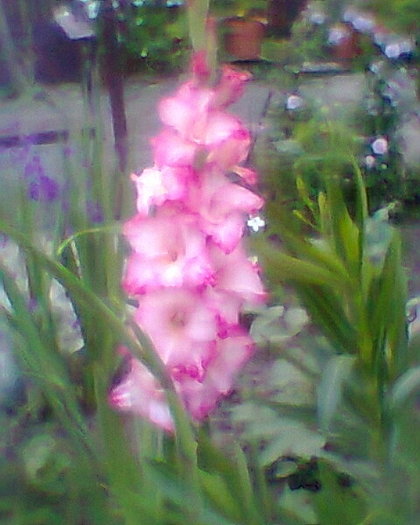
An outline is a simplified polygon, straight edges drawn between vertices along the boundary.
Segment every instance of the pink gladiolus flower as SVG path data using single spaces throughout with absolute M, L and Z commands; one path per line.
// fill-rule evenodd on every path
M 231 337 L 216 340 L 212 359 L 208 364 L 205 376 L 201 378 L 195 373 L 194 367 L 190 368 L 183 364 L 169 368 L 175 388 L 187 409 L 195 420 L 202 421 L 214 407 L 221 395 L 226 395 L 231 391 L 233 379 L 237 372 L 252 355 L 254 348 L 253 342 L 244 329 L 237 328 Z M 121 411 L 132 412 L 148 419 L 152 422 L 164 429 L 170 431 L 174 430 L 174 423 L 165 399 L 164 391 L 160 388 L 158 383 L 144 365 L 135 359 L 131 357 L 131 369 L 125 378 L 111 391 L 109 398 L 110 404 Z
M 226 293 L 237 297 L 241 299 L 241 303 L 246 303 L 254 306 L 262 303 L 266 301 L 267 295 L 263 287 L 259 274 L 259 268 L 247 258 L 246 254 L 242 246 L 238 245 L 232 253 L 226 254 L 216 246 L 210 248 L 211 257 L 214 270 L 215 270 L 213 288 Z
M 110 392 L 109 399 L 110 404 L 121 411 L 133 412 L 148 419 L 153 423 L 166 430 L 173 430 L 173 420 L 166 402 L 165 394 L 157 381 L 145 366 L 139 361 L 131 357 L 130 360 L 131 370 L 123 380 Z
M 184 139 L 175 131 L 169 128 L 163 130 L 160 134 L 153 138 L 151 142 L 153 150 L 155 163 L 159 168 L 166 166 L 172 166 L 192 167 L 197 153 L 197 145 Z
M 263 199 L 247 189 L 231 182 L 222 175 L 216 172 L 203 174 L 201 186 L 194 188 L 196 192 L 190 191 L 188 203 L 190 209 L 200 215 L 200 222 L 202 230 L 212 237 L 213 241 L 228 253 L 236 247 L 243 234 L 246 215 L 256 213 L 263 205 Z
M 187 376 L 179 379 L 180 389 L 184 404 L 194 418 L 198 421 L 204 419 L 215 406 L 221 395 L 227 395 L 232 389 L 233 380 L 238 371 L 252 355 L 254 349 L 254 345 L 252 340 L 245 332 L 238 329 L 236 333 L 227 338 L 218 340 L 217 347 L 213 361 L 209 364 L 206 376 L 202 383 L 193 380 Z
M 201 378 L 204 373 L 205 366 L 211 357 L 218 328 L 218 321 L 217 312 L 207 304 L 205 297 L 201 293 L 182 288 L 165 288 L 143 295 L 135 315 L 135 320 L 144 331 L 148 334 L 161 358 L 169 367 L 186 366 L 191 372 L 194 377 Z
M 247 188 L 232 181 L 231 173 L 235 173 L 248 185 L 256 184 L 257 174 L 251 169 L 239 165 L 247 159 L 252 137 L 240 120 L 226 111 L 226 107 L 241 95 L 250 75 L 225 66 L 216 87 L 209 86 L 210 72 L 205 61 L 205 53 L 199 53 L 193 59 L 192 78 L 178 89 L 174 96 L 164 98 L 159 105 L 159 114 L 164 126 L 161 132 L 151 140 L 155 165 L 132 177 L 137 191 L 137 214 L 124 224 L 123 233 L 132 251 L 127 260 L 122 285 L 126 292 L 138 301 L 134 321 L 149 337 L 162 361 L 184 406 L 194 420 L 201 421 L 232 388 L 234 376 L 253 352 L 253 343 L 245 329 L 240 326 L 240 314 L 245 305 L 259 305 L 266 296 L 259 274 L 259 268 L 247 258 L 242 242 L 246 220 L 263 207 L 263 199 Z M 131 369 L 125 378 L 111 390 L 109 401 L 115 408 L 141 415 L 166 430 L 173 430 L 174 424 L 162 389 L 153 376 L 142 363 L 130 355 Z
M 133 174 L 131 179 L 135 182 L 137 191 L 137 210 L 142 214 L 146 215 L 149 213 L 151 206 L 157 206 L 162 205 L 165 201 L 170 200 L 182 199 L 185 193 L 188 179 L 191 175 L 191 171 L 188 167 L 184 168 L 164 167 L 161 170 L 154 168 L 145 169 L 140 176 Z
M 201 287 L 212 282 L 213 276 L 213 271 L 206 247 L 206 240 L 198 226 L 197 216 L 181 213 L 158 213 L 152 217 L 143 217 L 138 215 L 126 222 L 122 230 L 134 251 L 128 259 L 123 285 L 126 291 L 131 295 L 137 295 L 158 287 L 167 286 L 184 286 Z

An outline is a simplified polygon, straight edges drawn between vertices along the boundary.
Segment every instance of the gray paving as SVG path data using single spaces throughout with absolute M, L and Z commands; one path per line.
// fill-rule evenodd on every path
M 74 83 L 60 86 L 37 88 L 17 100 L 3 102 L 0 106 L 0 138 L 17 134 L 24 135 L 33 135 L 48 131 L 68 130 L 71 136 L 70 142 L 76 144 L 81 130 L 92 125 L 87 106 L 83 98 L 80 87 Z M 127 82 L 125 88 L 125 99 L 130 150 L 131 154 L 130 165 L 131 169 L 142 169 L 151 162 L 149 143 L 149 139 L 158 132 L 160 125 L 156 109 L 158 101 L 162 96 L 171 92 L 178 85 L 178 80 L 168 80 L 156 83 L 147 83 L 139 77 L 133 77 Z M 252 129 L 256 128 L 269 94 L 269 89 L 251 83 L 247 88 L 243 98 L 232 107 L 232 111 L 240 116 Z M 104 149 L 110 162 L 112 158 L 112 123 L 108 97 L 105 91 L 101 90 L 99 105 L 99 113 L 104 131 Z M 51 147 L 33 146 L 49 152 L 44 157 L 49 157 L 51 151 L 61 146 L 57 145 Z M 4 168 L 4 159 L 1 168 Z

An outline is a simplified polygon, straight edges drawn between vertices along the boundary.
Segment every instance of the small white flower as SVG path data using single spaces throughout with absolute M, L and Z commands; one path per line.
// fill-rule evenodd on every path
M 326 15 L 323 13 L 319 11 L 317 11 L 312 13 L 311 13 L 309 17 L 310 22 L 314 24 L 315 25 L 322 25 L 326 20 Z
M 376 162 L 375 157 L 371 155 L 369 155 L 365 157 L 365 163 L 366 167 L 370 169 L 373 168 Z
M 388 142 L 384 137 L 380 137 L 376 139 L 375 139 L 371 145 L 371 148 L 373 152 L 377 155 L 383 155 L 387 153 L 388 151 Z
M 305 103 L 302 97 L 301 97 L 297 95 L 290 95 L 287 99 L 286 104 L 286 108 L 289 110 L 293 110 L 301 108 Z
M 386 45 L 384 51 L 385 55 L 389 58 L 398 58 L 402 53 L 402 51 L 399 43 L 395 43 L 391 43 Z
M 347 22 L 352 23 L 358 15 L 359 16 L 360 16 L 357 10 L 352 7 L 348 7 L 344 12 L 342 18 L 344 22 Z
M 385 61 L 383 60 L 379 60 L 372 62 L 369 66 L 370 71 L 372 71 L 372 73 L 377 74 L 383 73 L 383 72 L 385 65 Z
M 265 227 L 266 224 L 264 220 L 259 216 L 255 216 L 248 219 L 247 224 L 250 229 L 255 232 L 257 232 L 261 229 Z
M 328 37 L 328 44 L 333 45 L 338 45 L 344 40 L 349 37 L 349 30 L 344 26 L 334 26 L 330 29 Z
M 375 25 L 375 23 L 374 19 L 369 16 L 361 14 L 360 14 L 353 19 L 352 24 L 355 29 L 360 32 L 368 34 L 372 31 Z

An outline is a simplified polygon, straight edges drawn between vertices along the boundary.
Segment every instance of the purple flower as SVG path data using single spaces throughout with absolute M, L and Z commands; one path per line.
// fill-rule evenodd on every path
M 45 172 L 40 159 L 39 155 L 33 155 L 30 161 L 25 165 L 24 172 L 24 178 L 29 180 L 38 178 L 45 174 Z
M 58 183 L 49 177 L 41 173 L 38 178 L 30 182 L 28 190 L 28 194 L 29 198 L 35 201 L 46 202 L 51 202 L 57 199 L 59 195 L 59 187 Z
M 89 220 L 93 223 L 102 223 L 104 219 L 103 211 L 99 203 L 94 202 L 89 200 L 86 204 L 86 210 Z

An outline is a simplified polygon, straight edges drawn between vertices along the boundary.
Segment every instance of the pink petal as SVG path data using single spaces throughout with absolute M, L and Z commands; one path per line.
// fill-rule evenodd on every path
M 202 143 L 208 146 L 215 146 L 232 137 L 234 134 L 239 132 L 248 133 L 239 119 L 227 113 L 220 111 L 214 111 L 209 113 L 207 124 L 202 137 L 201 138 Z
M 202 287 L 212 282 L 214 273 L 206 246 L 206 238 L 199 227 L 197 216 L 176 212 L 170 208 L 161 207 L 155 216 L 145 218 L 138 216 L 126 222 L 123 231 L 128 240 L 135 251 L 128 260 L 123 283 L 125 290 L 132 295 L 141 294 L 148 290 L 163 286 L 185 286 Z
M 248 303 L 256 305 L 263 303 L 266 300 L 267 296 L 259 275 L 259 268 L 248 259 L 241 245 L 238 245 L 235 250 L 227 254 L 222 251 L 216 246 L 212 247 L 211 256 L 215 270 L 214 288 L 219 291 L 223 291 L 235 295 L 239 298 Z
M 258 173 L 254 170 L 249 168 L 237 166 L 233 167 L 233 172 L 240 176 L 247 184 L 254 185 L 258 180 Z
M 187 167 L 168 167 L 164 166 L 162 169 L 152 168 L 147 168 L 137 177 L 134 173 L 131 177 L 136 184 L 137 194 L 137 209 L 140 214 L 148 215 L 152 206 L 159 206 L 168 200 L 173 200 L 182 199 L 186 193 L 189 181 L 191 177 L 191 169 Z
M 120 410 L 125 411 L 132 412 L 146 418 L 157 425 L 166 430 L 171 431 L 174 427 L 172 417 L 169 410 L 164 392 L 148 369 L 137 359 L 131 358 L 131 370 L 121 383 L 114 387 L 109 394 L 109 401 L 112 406 Z
M 157 290 L 146 294 L 142 297 L 135 315 L 136 320 L 141 328 L 149 335 L 157 351 L 165 363 L 175 366 L 180 364 L 197 366 L 200 370 L 211 353 L 213 343 L 217 333 L 217 313 L 207 305 L 203 297 L 200 293 L 182 288 L 167 288 Z
M 256 194 L 249 190 L 237 184 L 228 183 L 217 190 L 212 197 L 212 212 L 214 216 L 220 215 L 221 216 L 225 215 L 229 209 L 242 212 L 246 214 L 253 214 L 264 206 L 264 200 Z
M 135 182 L 137 191 L 137 209 L 139 213 L 147 215 L 152 205 L 159 205 L 163 203 L 165 199 L 166 191 L 162 179 L 162 174 L 158 169 L 150 168 L 144 170 L 140 176 L 133 174 L 131 178 Z
M 158 167 L 169 166 L 185 166 L 189 167 L 193 165 L 196 152 L 196 145 L 184 139 L 173 130 L 169 129 L 164 129 L 163 131 L 151 140 L 155 162 Z
M 213 242 L 219 246 L 225 253 L 230 253 L 238 244 L 243 235 L 244 229 L 244 224 L 243 215 L 239 213 L 230 213 L 229 215 L 225 216 L 223 220 L 216 222 L 209 220 L 202 220 L 201 225 L 202 229 L 209 235 Z
M 214 106 L 221 108 L 226 107 L 240 98 L 243 95 L 245 84 L 253 77 L 249 72 L 237 69 L 227 65 L 223 65 L 222 72 L 220 80 L 215 90 Z
M 226 395 L 232 389 L 234 378 L 244 364 L 252 354 L 254 346 L 252 340 L 243 332 L 238 331 L 238 334 L 232 337 L 218 341 L 217 350 L 215 357 L 209 364 L 206 373 L 204 381 L 198 382 L 186 376 L 178 388 L 186 407 L 195 419 L 199 421 L 205 418 L 215 407 L 218 401 L 222 395 Z
M 240 128 L 233 131 L 226 139 L 209 151 L 208 162 L 214 162 L 222 171 L 230 171 L 238 164 L 246 160 L 251 142 L 251 137 L 249 132 L 244 128 Z

